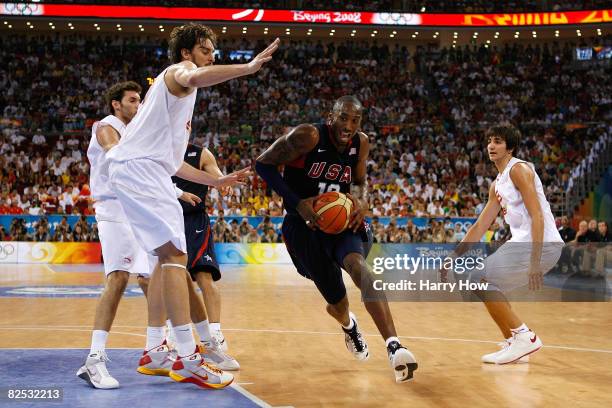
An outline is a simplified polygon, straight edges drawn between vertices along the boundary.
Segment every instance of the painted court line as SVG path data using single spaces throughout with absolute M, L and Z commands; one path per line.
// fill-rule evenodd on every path
M 234 389 L 247 398 L 253 402 L 261 407 L 268 408 L 272 408 L 272 406 L 254 395 L 249 392 L 238 384 L 234 383 L 229 386 L 229 387 Z
M 11 330 L 38 330 L 61 331 L 91 332 L 90 326 L 65 326 L 61 325 L 55 326 L 0 326 L 0 329 Z M 224 328 L 223 331 L 248 332 L 255 332 L 281 334 L 299 334 L 322 335 L 342 335 L 342 333 L 334 332 L 312 331 L 289 330 L 267 329 L 240 329 Z M 399 335 L 399 337 L 416 340 L 422 340 L 445 341 L 458 342 L 477 343 L 496 344 L 500 342 L 498 341 L 437 337 L 413 336 L 405 336 Z M 587 348 L 570 346 L 545 345 L 544 348 L 600 353 L 612 353 L 612 350 Z M 117 334 L 145 337 L 147 336 L 143 334 L 122 332 L 110 331 Z M 140 326 L 132 326 L 118 325 L 114 327 L 132 328 L 144 331 L 147 328 Z M 378 337 L 380 334 L 368 334 L 364 333 L 364 336 L 373 337 Z

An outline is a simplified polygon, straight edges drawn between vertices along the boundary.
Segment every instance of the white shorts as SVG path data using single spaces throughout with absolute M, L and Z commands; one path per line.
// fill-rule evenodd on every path
M 117 196 L 139 244 L 150 254 L 154 254 L 155 250 L 168 242 L 172 242 L 175 247 L 184 253 L 187 252 L 182 208 L 176 197 L 174 185 L 170 176 L 161 164 L 149 159 L 135 159 L 122 162 L 111 162 L 109 167 L 110 185 Z
M 114 271 L 125 271 L 134 274 L 149 276 L 151 270 L 148 263 L 147 254 L 137 242 L 135 237 L 129 224 L 121 222 L 115 222 L 102 220 L 98 222 L 99 237 L 101 243 L 105 274 L 107 276 Z
M 513 242 L 509 241 L 504 244 L 494 253 L 485 259 L 485 266 L 483 270 L 480 274 L 472 274 L 471 280 L 476 281 L 483 278 L 492 285 L 503 292 L 509 291 L 529 284 L 529 271 L 531 263 L 531 243 L 521 242 Z M 542 250 L 540 265 L 540 272 L 544 275 L 556 265 L 560 258 L 564 243 L 544 243 Z

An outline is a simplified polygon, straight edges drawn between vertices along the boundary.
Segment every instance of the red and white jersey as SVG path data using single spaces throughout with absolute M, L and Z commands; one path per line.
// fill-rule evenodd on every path
M 168 67 L 157 76 L 145 97 L 135 116 L 129 124 L 119 144 L 108 151 L 107 156 L 112 162 L 122 162 L 137 159 L 148 159 L 159 163 L 172 177 L 182 165 L 191 130 L 191 123 L 197 92 L 196 88 L 186 97 L 179 98 L 170 93 L 164 80 Z
M 559 233 L 556 227 L 555 220 L 545 195 L 541 181 L 535 170 L 533 164 L 516 158 L 512 157 L 503 171 L 498 174 L 495 183 L 495 192 L 497 199 L 501 206 L 505 221 L 509 225 L 512 237 L 510 242 L 533 242 L 531 231 L 531 218 L 524 203 L 523 198 L 520 192 L 514 184 L 510 176 L 510 171 L 515 164 L 520 163 L 527 163 L 534 173 L 534 180 L 536 193 L 540 205 L 544 220 L 544 231 L 543 242 L 563 242 Z
M 93 206 L 96 212 L 96 216 L 97 220 L 122 221 L 125 217 L 115 194 L 110 187 L 108 177 L 108 165 L 107 154 L 97 140 L 96 133 L 100 126 L 110 126 L 118 132 L 122 138 L 126 128 L 126 124 L 114 115 L 109 115 L 99 121 L 94 123 L 92 130 L 92 134 L 87 152 L 87 156 L 91 165 L 90 172 L 90 187 L 92 197 L 95 201 Z

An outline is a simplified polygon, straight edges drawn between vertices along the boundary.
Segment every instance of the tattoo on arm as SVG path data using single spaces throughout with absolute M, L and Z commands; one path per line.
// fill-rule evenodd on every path
M 315 146 L 318 141 L 318 133 L 312 125 L 300 125 L 286 135 L 282 136 L 273 143 L 257 160 L 264 164 L 274 164 L 276 165 L 285 164 L 295 160 L 305 153 L 311 150 Z

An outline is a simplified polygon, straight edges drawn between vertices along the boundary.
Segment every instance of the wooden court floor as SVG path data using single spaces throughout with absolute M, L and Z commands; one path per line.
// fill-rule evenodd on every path
M 514 303 L 516 310 L 544 341 L 545 347 L 532 358 L 529 364 L 491 366 L 480 363 L 480 355 L 496 350 L 500 336 L 481 303 L 392 303 L 391 308 L 399 334 L 404 343 L 417 357 L 419 364 L 413 383 L 396 384 L 389 366 L 384 345 L 360 300 L 359 293 L 346 277 L 352 309 L 357 315 L 370 347 L 370 359 L 365 362 L 354 361 L 345 348 L 342 335 L 337 325 L 325 312 L 324 303 L 313 284 L 298 275 L 291 266 L 227 266 L 220 284 L 223 299 L 222 328 L 229 343 L 229 352 L 236 357 L 242 367 L 235 380 L 247 390 L 272 406 L 322 407 L 507 407 L 612 407 L 612 306 L 609 302 L 593 303 Z M 88 348 L 96 297 L 8 297 L 4 294 L 0 299 L 0 348 Z M 0 289 L 8 287 L 94 287 L 103 284 L 102 266 L 0 265 Z M 146 311 L 144 296 L 123 298 L 108 344 L 109 348 L 143 348 L 146 323 Z M 44 363 L 49 368 L 53 361 Z

